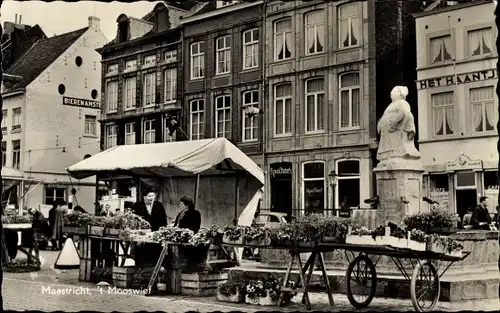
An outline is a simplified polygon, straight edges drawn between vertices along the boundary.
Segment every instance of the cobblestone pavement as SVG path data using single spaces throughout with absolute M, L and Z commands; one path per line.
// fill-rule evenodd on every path
M 48 311 L 63 310 L 69 312 L 87 310 L 103 312 L 117 311 L 122 312 L 132 312 L 141 310 L 150 311 L 182 312 L 191 311 L 205 312 L 218 311 L 226 312 L 235 311 L 249 312 L 262 311 L 276 311 L 277 307 L 258 307 L 244 304 L 240 305 L 218 302 L 213 297 L 203 298 L 176 296 L 159 296 L 147 297 L 141 294 L 125 294 L 114 291 L 110 291 L 106 288 L 101 292 L 94 284 L 78 282 L 78 270 L 57 271 L 50 269 L 51 259 L 55 259 L 50 252 L 41 271 L 35 274 L 25 273 L 5 273 L 3 292 L 4 296 L 4 308 L 10 310 L 35 310 Z M 474 311 L 487 311 L 494 310 L 498 311 L 500 304 L 499 299 L 491 299 L 463 302 L 439 302 L 434 310 L 451 311 L 469 310 Z M 311 294 L 310 297 L 313 310 L 329 311 L 352 311 L 353 307 L 349 303 L 345 295 L 334 295 L 335 307 L 329 307 L 326 295 L 322 294 Z M 360 311 L 414 311 L 410 299 L 397 299 L 375 298 L 368 308 Z M 300 303 L 301 298 L 299 294 L 293 299 L 294 303 L 280 308 L 280 312 L 305 311 L 305 309 Z M 50 293 L 63 291 L 74 293 L 57 295 Z M 86 294 L 75 294 L 74 291 L 84 290 Z

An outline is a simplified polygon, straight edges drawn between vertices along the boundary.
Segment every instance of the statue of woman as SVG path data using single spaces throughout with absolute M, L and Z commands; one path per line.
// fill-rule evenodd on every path
M 379 161 L 387 160 L 392 158 L 415 159 L 420 159 L 420 154 L 414 144 L 415 130 L 414 118 L 409 104 L 405 99 L 408 94 L 408 88 L 403 86 L 395 86 L 391 92 L 391 100 L 393 101 L 386 109 L 382 117 L 379 121 L 377 126 L 377 130 L 380 135 L 380 140 L 378 148 L 377 157 Z

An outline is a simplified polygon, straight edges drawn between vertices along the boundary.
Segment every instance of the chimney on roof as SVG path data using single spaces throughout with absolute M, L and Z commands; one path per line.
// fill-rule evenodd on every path
M 19 15 L 19 19 L 18 23 L 21 24 L 22 24 L 22 15 Z
M 98 17 L 90 16 L 88 18 L 88 25 L 89 29 L 94 29 L 96 31 L 100 29 L 100 19 Z

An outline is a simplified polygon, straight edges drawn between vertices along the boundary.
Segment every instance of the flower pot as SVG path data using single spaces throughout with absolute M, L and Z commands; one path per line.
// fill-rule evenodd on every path
M 426 251 L 426 243 L 424 242 L 420 242 L 413 240 L 409 239 L 408 242 L 408 249 L 416 251 Z
M 250 304 L 265 306 L 276 306 L 278 301 L 277 297 L 273 299 L 270 295 L 270 291 L 266 291 L 266 296 L 262 296 L 250 297 L 247 295 L 245 298 L 245 303 Z
M 261 298 L 257 296 L 251 297 L 248 295 L 246 295 L 245 298 L 245 303 L 249 304 L 258 305 L 259 305 L 259 298 Z
M 88 234 L 92 236 L 98 236 L 102 237 L 104 234 L 104 227 L 98 226 L 87 226 L 89 227 Z
M 223 242 L 224 244 L 235 245 L 243 245 L 244 241 L 244 238 L 243 233 L 238 239 L 234 240 L 232 240 L 226 235 L 223 236 Z
M 376 244 L 375 240 L 372 236 L 368 235 L 347 235 L 346 239 L 346 243 L 348 244 L 365 245 L 374 245 Z
M 104 233 L 105 236 L 114 237 L 118 237 L 120 235 L 121 231 L 120 229 L 109 228 L 105 228 Z
M 223 295 L 218 291 L 216 296 L 217 300 L 222 302 L 239 303 L 244 303 L 245 301 L 245 295 L 243 294 L 237 289 L 236 292 L 236 294 L 227 296 L 225 295 Z

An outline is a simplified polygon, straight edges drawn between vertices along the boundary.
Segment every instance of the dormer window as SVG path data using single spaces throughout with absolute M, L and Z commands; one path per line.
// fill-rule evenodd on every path
M 168 63 L 175 62 L 177 61 L 177 50 L 174 50 L 170 51 L 166 51 L 164 54 L 164 61 Z
M 125 71 L 131 71 L 136 69 L 137 67 L 137 60 L 130 60 L 125 63 Z
M 217 1 L 217 6 L 215 7 L 220 8 L 221 8 L 232 5 L 237 3 L 237 1 L 235 0 L 232 0 L 228 1 Z
M 127 21 L 119 22 L 119 42 L 126 42 L 128 39 L 128 33 L 129 29 L 128 20 Z
M 113 75 L 118 73 L 118 64 L 112 64 L 114 65 L 109 65 L 107 68 L 107 75 Z
M 144 62 L 143 65 L 146 66 L 152 66 L 156 64 L 156 55 L 150 55 L 152 56 L 148 56 L 144 58 Z

